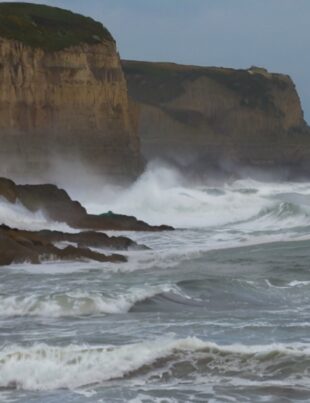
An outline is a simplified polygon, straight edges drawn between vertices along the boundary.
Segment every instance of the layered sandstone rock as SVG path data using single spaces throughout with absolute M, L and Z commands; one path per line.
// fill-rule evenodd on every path
M 147 159 L 164 158 L 176 162 L 182 166 L 202 170 L 208 167 L 227 166 L 229 171 L 233 165 L 256 166 L 260 167 L 291 166 L 308 170 L 308 158 L 310 154 L 310 131 L 304 120 L 299 98 L 294 85 L 289 76 L 269 73 L 264 69 L 254 67 L 248 70 L 238 70 L 219 68 L 208 68 L 170 64 L 123 61 L 123 66 L 128 83 L 129 93 L 140 105 L 141 112 L 139 129 L 142 152 Z
M 97 173 L 122 177 L 134 176 L 140 169 L 138 136 L 136 132 L 137 110 L 128 99 L 126 82 L 122 70 L 115 42 L 106 29 L 100 24 L 90 19 L 62 10 L 49 7 L 19 3 L 7 4 L 0 4 L 0 173 L 7 176 L 30 176 L 41 177 L 56 165 L 64 162 L 74 164 L 78 163 Z

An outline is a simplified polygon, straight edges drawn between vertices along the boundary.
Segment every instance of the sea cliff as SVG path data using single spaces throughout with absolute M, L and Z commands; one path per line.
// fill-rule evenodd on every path
M 127 95 L 127 87 L 114 40 L 109 32 L 100 24 L 91 19 L 63 10 L 51 7 L 19 3 L 1 3 L 0 9 L 0 170 L 2 175 L 13 177 L 24 175 L 42 177 L 61 161 L 72 163 L 78 162 L 96 173 L 121 177 L 134 177 L 140 170 L 139 143 L 136 124 L 138 111 Z
M 225 68 L 186 66 L 168 63 L 155 63 L 128 61 L 123 61 L 123 66 L 128 83 L 129 93 L 139 104 L 141 110 L 139 130 L 142 152 L 147 160 L 158 158 L 174 161 L 181 166 L 198 170 L 213 167 L 223 168 L 231 172 L 237 165 L 270 168 L 288 166 L 307 171 L 310 152 L 310 135 L 309 128 L 304 120 L 300 100 L 293 82 L 289 76 L 280 74 L 273 74 L 262 68 L 253 67 L 247 70 L 237 70 Z
M 236 167 L 282 168 L 288 167 L 298 173 L 310 175 L 310 131 L 304 119 L 300 101 L 294 83 L 288 75 L 270 73 L 266 69 L 253 67 L 244 71 L 226 68 L 186 66 L 169 63 L 121 61 L 113 37 L 102 24 L 91 19 L 59 8 L 27 3 L 0 3 L 0 175 L 23 181 L 33 178 L 38 182 L 57 181 L 50 173 L 56 170 L 58 175 L 70 169 L 76 175 L 76 167 L 82 167 L 82 171 L 123 180 L 135 178 L 142 171 L 141 155 L 147 161 L 158 158 L 169 160 L 190 171 L 205 172 L 211 169 L 233 172 Z

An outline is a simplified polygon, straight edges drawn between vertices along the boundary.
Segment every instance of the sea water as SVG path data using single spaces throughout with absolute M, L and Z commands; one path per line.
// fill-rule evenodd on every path
M 89 192 L 82 197 L 75 188 L 70 194 L 81 199 L 91 213 L 99 213 L 110 210 L 136 216 L 153 224 L 171 224 L 177 230 L 158 233 L 125 233 L 130 237 L 152 249 L 125 251 L 129 263 L 116 264 L 87 262 L 48 262 L 41 265 L 16 265 L 0 269 L 0 400 L 6 402 L 162 402 L 309 402 L 310 395 L 310 182 L 294 183 L 275 181 L 264 182 L 251 179 L 233 180 L 217 185 L 205 181 L 189 182 L 172 169 L 165 167 L 150 168 L 136 183 L 124 189 L 97 187 L 96 196 Z M 67 231 L 71 229 L 62 224 L 50 223 L 41 213 L 31 214 L 20 205 L 9 205 L 3 199 L 0 203 L 0 221 L 9 225 L 31 229 L 49 228 Z

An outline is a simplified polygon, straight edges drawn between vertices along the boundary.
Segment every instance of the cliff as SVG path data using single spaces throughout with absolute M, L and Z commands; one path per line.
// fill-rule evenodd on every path
M 303 170 L 308 170 L 307 163 L 310 152 L 310 131 L 304 120 L 299 98 L 294 85 L 289 76 L 269 73 L 266 69 L 253 67 L 247 70 L 238 70 L 223 68 L 209 68 L 163 63 L 153 63 L 129 61 L 122 61 L 128 84 L 129 93 L 140 105 L 141 112 L 139 133 L 141 138 L 141 149 L 146 159 L 163 158 L 174 161 L 183 167 L 198 169 L 210 167 L 227 167 L 230 171 L 234 165 L 264 167 L 289 166 Z
M 34 177 L 38 180 L 50 179 L 49 174 L 56 166 L 58 174 L 64 168 L 81 166 L 92 173 L 120 178 L 134 178 L 140 171 L 140 139 L 143 154 L 147 160 L 159 157 L 174 161 L 182 167 L 200 171 L 210 167 L 227 167 L 229 171 L 235 165 L 262 167 L 291 166 L 309 174 L 310 132 L 304 120 L 299 98 L 292 80 L 288 76 L 270 73 L 261 67 L 242 70 L 188 66 L 165 63 L 154 63 L 125 61 L 121 64 L 114 39 L 106 28 L 92 19 L 57 8 L 26 3 L 0 3 L 0 174 L 18 179 Z M 130 95 L 134 102 L 128 97 L 127 82 Z
M 61 9 L 46 6 L 23 3 L 0 3 L 0 174 L 13 177 L 26 176 L 42 177 L 61 161 L 74 164 L 79 163 L 97 173 L 123 177 L 136 175 L 140 168 L 139 153 L 139 142 L 136 130 L 137 108 L 129 102 L 126 84 L 115 42 L 111 35 L 101 24 L 90 19 Z

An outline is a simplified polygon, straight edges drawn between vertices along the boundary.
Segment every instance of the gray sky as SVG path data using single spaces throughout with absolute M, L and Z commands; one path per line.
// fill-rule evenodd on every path
M 274 72 L 283 72 L 291 75 L 295 82 L 301 98 L 306 119 L 310 122 L 310 93 L 309 88 L 310 54 L 309 50 L 310 28 L 310 0 L 38 0 L 31 1 L 33 2 L 59 6 L 88 15 L 103 22 L 115 38 L 122 58 L 155 61 L 170 61 L 187 64 L 247 68 L 252 65 L 263 66 Z

